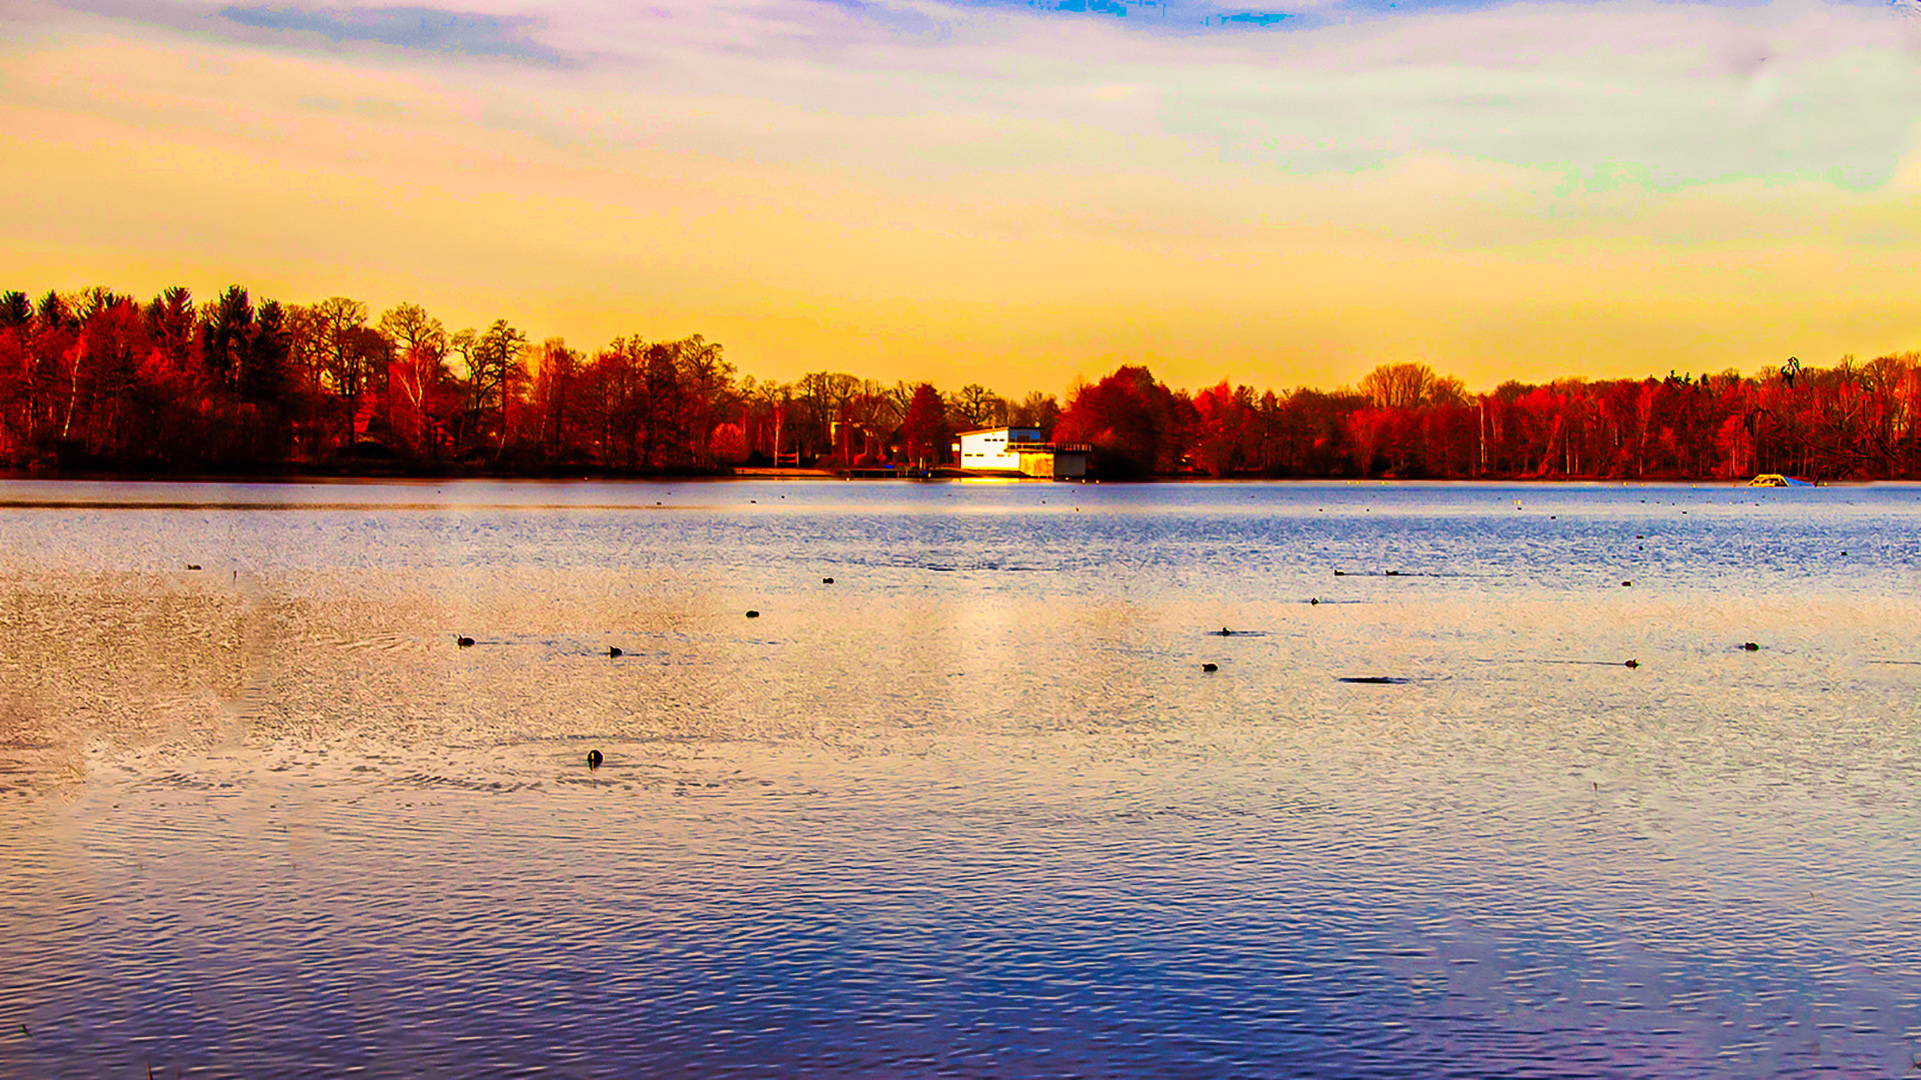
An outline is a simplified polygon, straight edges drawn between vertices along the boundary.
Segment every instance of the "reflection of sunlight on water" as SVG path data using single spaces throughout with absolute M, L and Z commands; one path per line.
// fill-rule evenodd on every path
M 423 492 L 367 486 L 353 511 L 235 512 L 55 510 L 1 511 L 0 654 L 0 904 L 26 935 L 0 985 L 34 1036 L 0 1046 L 0 1073 L 42 1076 L 136 1075 L 146 1060 L 234 1075 L 357 1068 L 394 1075 L 545 1067 L 573 1073 L 1350 1075 L 1644 1075 L 1895 1071 L 1921 1015 L 1916 852 L 1915 612 L 1913 500 L 1873 489 L 1802 507 L 1687 489 L 1197 485 L 1134 487 L 764 484 L 462 489 L 462 511 L 380 509 Z M 621 500 L 724 507 L 659 516 L 604 509 Z M 1039 499 L 1069 497 L 1103 512 L 1077 515 Z

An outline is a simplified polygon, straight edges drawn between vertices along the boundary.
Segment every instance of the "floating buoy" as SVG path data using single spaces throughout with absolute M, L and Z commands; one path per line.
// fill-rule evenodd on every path
M 456 641 L 457 647 L 465 648 L 473 646 L 475 642 L 473 638 L 464 636 L 456 635 Z
M 751 619 L 760 617 L 760 612 L 756 610 L 748 610 L 744 616 Z
M 1201 669 L 1205 672 L 1214 672 L 1218 671 L 1218 665 L 1214 663 L 1204 663 Z
M 615 646 L 609 646 L 607 652 L 608 658 L 617 658 L 623 655 L 623 650 Z
M 1742 647 L 1746 651 L 1758 651 L 1760 647 L 1756 642 L 1745 642 Z
M 1624 662 L 1624 666 L 1631 669 L 1637 668 L 1640 666 L 1637 659 L 1630 659 Z
M 589 769 L 596 769 L 601 765 L 603 758 L 601 752 L 596 749 L 589 751 L 586 758 Z

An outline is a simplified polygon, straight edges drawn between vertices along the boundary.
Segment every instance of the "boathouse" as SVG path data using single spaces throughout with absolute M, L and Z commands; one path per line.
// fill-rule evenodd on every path
M 1041 444 L 1043 435 L 1039 428 L 1010 426 L 966 431 L 958 433 L 956 447 L 959 468 L 966 470 L 1020 472 L 1021 464 L 1017 449 L 1023 444 Z
M 964 473 L 1056 479 L 1077 479 L 1086 476 L 1090 448 L 1082 445 L 1064 446 L 1045 441 L 1039 428 L 1010 426 L 960 432 L 953 447 L 959 468 Z

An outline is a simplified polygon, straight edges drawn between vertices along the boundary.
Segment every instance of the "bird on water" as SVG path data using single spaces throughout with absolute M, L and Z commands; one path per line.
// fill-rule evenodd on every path
M 601 752 L 596 749 L 588 751 L 587 758 L 587 763 L 590 769 L 596 769 L 601 765 L 603 758 Z
M 460 635 L 456 635 L 456 641 L 457 647 L 464 648 L 470 647 L 475 644 L 475 640 L 470 637 Z
M 615 646 L 609 646 L 607 650 L 607 654 L 609 658 L 617 658 L 623 655 L 623 650 Z
M 1201 666 L 1204 672 L 1214 672 L 1218 671 L 1218 665 L 1214 663 L 1205 663 Z

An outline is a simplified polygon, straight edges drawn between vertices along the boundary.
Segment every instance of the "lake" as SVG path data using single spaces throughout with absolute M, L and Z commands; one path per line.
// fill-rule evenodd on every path
M 0 482 L 0 1076 L 301 1076 L 1614 1077 L 1911 1076 L 1921 1042 L 1921 487 L 1753 489 L 1714 485 L 1067 484 L 753 481 L 693 483 L 107 484 Z

